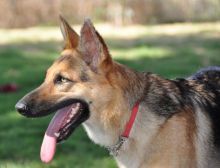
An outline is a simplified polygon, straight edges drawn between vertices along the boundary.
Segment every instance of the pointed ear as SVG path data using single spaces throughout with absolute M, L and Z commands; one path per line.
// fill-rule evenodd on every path
M 64 38 L 65 44 L 65 49 L 73 49 L 77 47 L 79 42 L 79 38 L 78 34 L 74 31 L 64 18 L 60 15 L 60 27 L 62 34 Z
M 100 35 L 95 29 L 90 19 L 86 19 L 81 30 L 80 43 L 80 47 L 84 61 L 90 66 L 93 71 L 97 72 L 98 70 L 98 68 L 105 68 L 106 71 L 112 62 L 112 61 L 111 57 L 108 51 L 107 45 L 105 43 L 103 39 Z

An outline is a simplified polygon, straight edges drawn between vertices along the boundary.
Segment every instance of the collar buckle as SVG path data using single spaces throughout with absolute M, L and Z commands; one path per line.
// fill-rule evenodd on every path
M 124 143 L 125 143 L 125 140 L 126 142 L 128 138 L 126 137 L 120 136 L 118 142 L 114 145 L 110 147 L 107 147 L 108 152 L 109 150 L 110 155 L 115 156 L 115 157 L 118 156 L 119 152 L 119 151 Z

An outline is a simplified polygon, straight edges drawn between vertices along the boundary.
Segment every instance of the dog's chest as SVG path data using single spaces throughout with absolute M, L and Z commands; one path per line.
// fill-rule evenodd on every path
M 99 126 L 94 124 L 90 124 L 89 122 L 85 122 L 84 124 L 83 122 L 83 125 L 89 137 L 93 142 L 102 146 L 110 146 L 114 144 L 115 140 L 114 136 L 110 133 L 106 133 L 106 131 L 104 131 L 102 127 Z

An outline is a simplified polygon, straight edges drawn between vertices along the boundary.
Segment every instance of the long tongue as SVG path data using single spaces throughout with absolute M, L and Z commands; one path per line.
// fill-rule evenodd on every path
M 49 136 L 45 133 L 43 141 L 41 148 L 40 156 L 42 161 L 42 162 L 47 163 L 48 163 L 53 159 L 56 149 L 56 138 L 54 137 Z
M 73 104 L 69 106 L 68 106 L 57 111 L 55 115 L 51 121 L 48 127 L 44 136 L 43 142 L 42 142 L 40 155 L 42 162 L 48 163 L 53 159 L 56 149 L 57 136 L 54 134 L 57 134 L 59 131 L 61 127 L 65 121 L 72 109 L 73 108 L 77 106 L 77 104 Z M 74 110 L 76 110 L 75 108 Z

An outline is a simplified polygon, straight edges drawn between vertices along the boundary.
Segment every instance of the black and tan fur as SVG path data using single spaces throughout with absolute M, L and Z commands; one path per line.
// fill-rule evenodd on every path
M 88 135 L 94 142 L 104 146 L 110 146 L 116 144 L 120 135 L 121 135 L 130 116 L 134 104 L 139 100 L 140 104 L 138 113 L 128 141 L 124 144 L 119 152 L 119 155 L 115 158 L 120 168 L 215 168 L 220 167 L 220 157 L 219 153 L 220 139 L 220 67 L 210 67 L 202 70 L 188 78 L 184 79 L 169 80 L 151 73 L 139 73 L 112 60 L 105 42 L 95 29 L 90 21 L 86 20 L 82 28 L 80 37 L 73 31 L 66 21 L 62 19 L 61 27 L 65 41 L 65 47 L 61 55 L 48 70 L 44 83 L 38 88 L 24 97 L 20 102 L 24 102 L 27 106 L 27 110 L 22 114 L 31 117 L 43 116 L 68 104 L 68 100 L 76 99 L 82 101 L 88 106 L 89 112 L 89 117 L 83 124 Z M 62 77 L 64 80 L 60 80 L 59 86 L 55 81 Z

